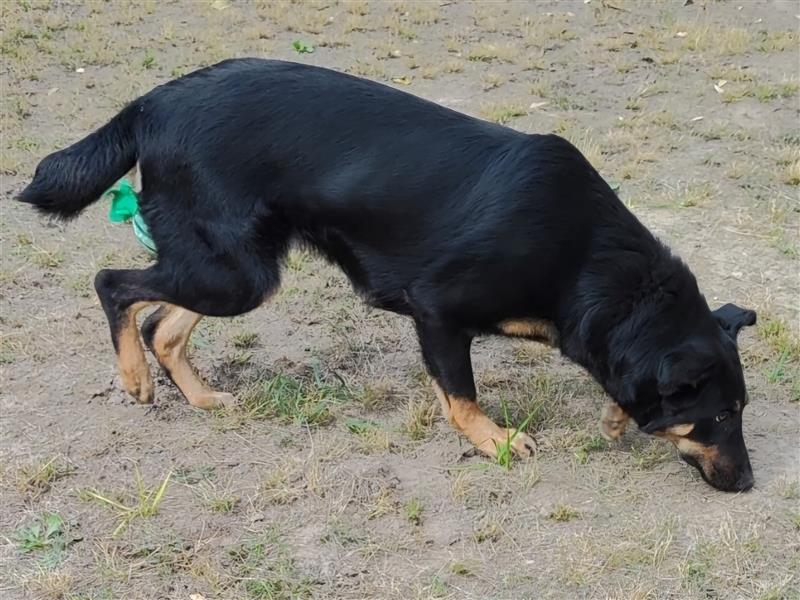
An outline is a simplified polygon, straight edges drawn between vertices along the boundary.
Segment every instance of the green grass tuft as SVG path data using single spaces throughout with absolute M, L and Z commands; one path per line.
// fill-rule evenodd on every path
M 352 393 L 340 379 L 332 382 L 324 380 L 316 369 L 311 378 L 299 378 L 284 374 L 279 374 L 253 384 L 240 393 L 243 410 L 253 418 L 278 418 L 284 422 L 308 425 L 323 425 L 331 422 L 334 418 L 329 409 L 334 405 L 343 403 L 351 399 Z

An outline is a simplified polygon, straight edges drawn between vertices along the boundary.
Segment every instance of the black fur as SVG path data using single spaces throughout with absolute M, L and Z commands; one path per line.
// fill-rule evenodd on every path
M 131 104 L 105 125 L 89 136 L 67 148 L 46 157 L 37 167 L 32 183 L 18 196 L 18 200 L 31 204 L 44 214 L 53 214 L 64 219 L 72 218 L 94 201 L 115 182 L 134 166 L 136 159 L 136 145 L 132 134 L 138 108 Z
M 474 336 L 495 332 L 503 319 L 534 318 L 553 322 L 560 335 L 561 352 L 587 368 L 638 425 L 650 431 L 688 420 L 702 422 L 745 401 L 745 386 L 732 332 L 751 321 L 726 309 L 715 317 L 699 291 L 694 276 L 629 211 L 575 147 L 556 135 L 528 135 L 461 114 L 386 86 L 325 69 L 277 61 L 242 59 L 220 63 L 159 87 L 132 103 L 107 125 L 77 144 L 44 159 L 20 199 L 64 218 L 85 207 L 138 161 L 143 178 L 142 211 L 159 251 L 157 264 L 142 271 L 104 271 L 98 274 L 98 290 L 111 322 L 134 301 L 167 301 L 206 315 L 236 315 L 255 308 L 279 286 L 280 261 L 292 243 L 309 244 L 341 267 L 369 304 L 414 318 L 428 369 L 448 393 L 476 397 L 468 350 Z M 733 466 L 725 477 L 705 473 L 716 486 L 735 490 L 748 457 L 743 441 L 725 456 Z

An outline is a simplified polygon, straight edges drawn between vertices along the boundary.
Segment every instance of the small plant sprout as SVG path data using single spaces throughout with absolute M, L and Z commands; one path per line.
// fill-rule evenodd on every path
M 125 531 L 132 521 L 138 518 L 146 518 L 155 515 L 163 499 L 171 478 L 171 473 L 168 474 L 157 488 L 149 488 L 145 485 L 138 467 L 134 471 L 136 491 L 134 501 L 128 504 L 112 499 L 96 490 L 87 490 L 83 496 L 99 503 L 115 512 L 120 522 L 112 533 L 112 537 L 117 537 Z
M 507 405 L 503 403 L 504 420 L 506 424 L 506 428 L 512 432 L 507 439 L 501 442 L 495 442 L 495 445 L 497 454 L 496 458 L 497 464 L 506 469 L 510 469 L 513 458 L 512 444 L 519 432 L 524 431 L 534 417 L 534 413 L 529 414 L 518 428 L 511 429 Z
M 418 498 L 412 498 L 405 506 L 406 517 L 411 523 L 417 526 L 421 524 L 423 508 L 421 502 Z

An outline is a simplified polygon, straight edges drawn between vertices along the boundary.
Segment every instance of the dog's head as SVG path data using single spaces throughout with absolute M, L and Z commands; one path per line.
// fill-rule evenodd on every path
M 655 370 L 647 375 L 649 385 L 638 388 L 629 413 L 646 433 L 665 438 L 674 443 L 683 459 L 699 470 L 704 480 L 716 488 L 726 491 L 744 491 L 753 486 L 753 475 L 742 431 L 742 412 L 747 402 L 747 394 L 736 342 L 740 328 L 756 323 L 756 312 L 728 304 L 711 313 L 714 319 L 712 324 L 697 331 L 654 361 Z

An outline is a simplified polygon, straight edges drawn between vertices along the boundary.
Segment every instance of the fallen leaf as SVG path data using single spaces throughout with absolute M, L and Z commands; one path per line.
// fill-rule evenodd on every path
M 413 82 L 413 77 L 407 76 L 403 76 L 401 77 L 396 77 L 392 78 L 392 82 L 403 85 L 409 85 Z
M 694 117 L 689 121 L 694 122 L 699 121 L 704 119 L 704 117 L 702 116 L 698 116 Z
M 684 31 L 680 31 L 675 34 L 675 37 L 679 38 L 683 38 L 687 37 L 688 33 Z
M 537 109 L 545 106 L 549 104 L 549 102 L 547 101 L 543 101 L 541 102 L 534 102 L 530 104 L 529 109 Z

